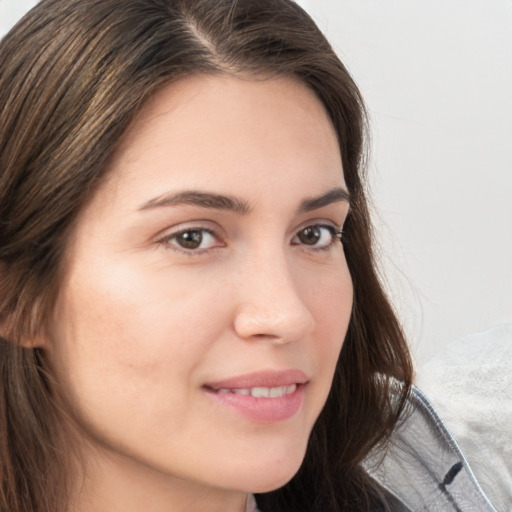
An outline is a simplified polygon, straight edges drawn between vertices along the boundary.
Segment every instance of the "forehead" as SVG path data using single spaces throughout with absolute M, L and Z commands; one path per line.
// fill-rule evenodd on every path
M 205 133 L 212 137 L 212 130 L 219 129 L 229 130 L 234 125 L 245 128 L 239 137 L 261 136 L 261 128 L 270 136 L 280 130 L 288 130 L 296 136 L 300 133 L 296 130 L 289 130 L 297 123 L 303 125 L 302 133 L 309 136 L 310 144 L 331 138 L 335 133 L 329 117 L 323 105 L 314 92 L 297 80 L 286 77 L 259 79 L 252 79 L 223 75 L 194 75 L 169 84 L 150 98 L 127 131 L 117 155 L 135 157 L 140 146 L 151 145 L 155 147 L 158 140 L 155 136 L 159 131 L 172 129 L 175 135 L 194 138 L 199 142 L 207 142 L 202 138 Z M 215 139 L 216 144 L 222 140 Z
M 234 194 L 250 195 L 255 193 L 254 183 L 266 184 L 267 188 L 289 186 L 298 179 L 308 182 L 312 196 L 319 190 L 344 184 L 337 136 L 325 108 L 313 92 L 300 82 L 290 78 L 248 79 L 229 76 L 195 75 L 167 85 L 148 101 L 127 131 L 109 166 L 109 182 L 117 187 L 128 180 L 136 195 L 147 194 L 148 200 L 162 192 L 158 188 L 174 189 L 205 188 L 212 190 L 230 188 Z

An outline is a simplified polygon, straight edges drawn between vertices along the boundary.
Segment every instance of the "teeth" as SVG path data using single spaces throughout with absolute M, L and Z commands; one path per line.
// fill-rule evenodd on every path
M 293 384 L 288 386 L 274 387 L 270 388 L 266 387 L 242 388 L 233 388 L 235 389 L 221 388 L 215 391 L 220 394 L 227 394 L 229 393 L 241 395 L 250 395 L 256 398 L 271 398 L 280 397 L 291 394 L 296 391 L 297 385 Z
M 251 394 L 252 396 L 257 398 L 264 397 L 268 398 L 270 395 L 271 389 L 281 389 L 279 388 L 270 388 L 260 387 L 256 387 L 251 389 Z
M 248 389 L 234 389 L 230 391 L 236 394 L 244 395 L 248 395 L 250 394 L 250 390 Z

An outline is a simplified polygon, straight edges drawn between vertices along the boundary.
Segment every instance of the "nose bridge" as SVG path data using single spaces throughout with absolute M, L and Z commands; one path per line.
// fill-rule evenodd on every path
M 260 337 L 265 336 L 278 340 L 283 343 L 299 339 L 308 333 L 313 327 L 313 317 L 297 284 L 296 275 L 287 256 L 284 248 L 271 247 L 267 245 L 256 253 L 249 254 L 240 269 L 238 293 L 239 293 L 239 306 L 235 321 L 235 328 L 239 335 L 245 338 L 256 336 Z

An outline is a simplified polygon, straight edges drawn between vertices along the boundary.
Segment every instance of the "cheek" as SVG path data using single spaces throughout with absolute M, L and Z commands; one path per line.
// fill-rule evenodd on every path
M 348 326 L 352 310 L 353 300 L 353 284 L 346 263 L 342 263 L 323 275 L 315 282 L 308 283 L 304 288 L 304 293 L 310 310 L 314 316 L 317 329 L 323 334 L 319 337 L 320 345 L 325 351 L 340 351 Z
M 319 313 L 322 317 L 321 321 L 332 334 L 331 343 L 328 344 L 328 350 L 331 350 L 339 355 L 344 341 L 352 313 L 353 301 L 353 284 L 347 267 L 345 265 L 338 279 L 326 284 L 324 293 L 322 299 L 321 311 Z
M 195 287 L 177 276 L 172 281 L 164 278 L 160 272 L 146 272 L 119 264 L 90 267 L 89 272 L 71 273 L 58 305 L 56 317 L 57 330 L 49 350 L 50 359 L 64 387 L 72 392 L 71 401 L 88 414 L 110 408 L 120 414 L 116 408 L 129 400 L 143 410 L 150 408 L 152 403 L 164 400 L 169 401 L 169 389 L 176 390 L 175 396 L 186 397 L 187 387 L 210 344 L 218 337 L 224 322 L 220 315 L 218 302 L 213 301 L 213 291 L 207 286 Z
M 313 343 L 308 345 L 309 359 L 316 362 L 315 374 L 319 393 L 319 403 L 323 406 L 331 387 L 336 366 L 345 338 L 352 313 L 353 297 L 353 285 L 346 265 L 341 265 L 332 269 L 332 271 L 315 285 L 311 284 L 305 288 L 305 296 L 308 302 L 308 306 L 315 319 L 316 330 Z
M 197 318 L 207 316 L 208 310 L 204 305 L 212 303 L 213 290 L 203 281 L 201 287 L 175 272 L 170 277 L 168 272 L 153 268 L 146 262 L 126 264 L 122 260 L 97 266 L 90 271 L 77 273 L 71 276 L 62 299 L 59 314 L 70 332 L 66 333 L 66 339 L 74 339 L 73 344 L 85 338 L 96 338 L 97 345 L 114 350 L 120 358 L 132 354 L 139 358 L 151 354 L 150 346 L 162 343 L 169 347 L 174 337 L 186 337 L 192 333 L 193 329 L 198 327 Z M 188 345 L 180 348 L 186 349 Z

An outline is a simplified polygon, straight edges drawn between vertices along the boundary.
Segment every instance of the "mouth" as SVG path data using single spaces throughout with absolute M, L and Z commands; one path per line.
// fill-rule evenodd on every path
M 297 384 L 290 384 L 292 385 L 273 387 L 264 387 L 242 388 L 220 388 L 216 390 L 212 389 L 215 392 L 221 394 L 231 394 L 251 396 L 257 398 L 277 398 L 293 394 L 297 388 Z
M 270 397 L 272 392 L 278 396 L 292 393 L 296 390 L 291 387 L 304 384 L 308 382 L 308 377 L 303 371 L 296 369 L 291 369 L 287 370 L 266 370 L 249 373 L 244 375 L 236 376 L 214 382 L 206 383 L 204 386 L 216 392 L 226 389 L 228 393 L 240 391 L 240 394 L 247 394 L 257 393 L 252 396 L 262 397 Z
M 203 388 L 207 395 L 214 399 L 217 404 L 241 415 L 252 422 L 268 424 L 284 421 L 294 416 L 301 410 L 308 383 L 308 377 L 301 371 L 295 370 L 287 371 L 272 371 L 258 372 L 213 383 L 206 384 Z

